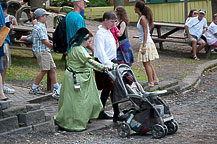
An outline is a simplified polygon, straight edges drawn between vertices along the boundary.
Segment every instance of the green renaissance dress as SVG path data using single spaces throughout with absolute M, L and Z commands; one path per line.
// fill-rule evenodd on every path
M 80 46 L 76 46 L 71 49 L 68 54 L 68 67 L 72 70 L 77 72 L 76 77 L 77 82 L 80 86 L 80 90 L 75 90 L 74 87 L 73 73 L 66 69 L 64 75 L 62 85 L 60 92 L 59 105 L 58 110 L 58 114 L 53 118 L 59 126 L 67 130 L 72 131 L 80 131 L 85 129 L 87 124 L 90 119 L 96 119 L 103 108 L 98 91 L 95 80 L 94 73 L 93 69 L 97 71 L 103 71 L 105 66 L 93 60 L 84 47 Z

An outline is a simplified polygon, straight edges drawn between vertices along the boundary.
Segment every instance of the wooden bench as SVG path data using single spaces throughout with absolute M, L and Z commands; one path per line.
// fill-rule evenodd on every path
M 150 32 L 153 39 L 155 43 L 159 43 L 160 50 L 163 50 L 163 42 L 170 42 L 181 43 L 185 43 L 184 38 L 184 36 L 180 37 L 171 36 L 171 35 L 180 30 L 184 31 L 184 24 L 178 24 L 168 23 L 154 22 L 154 28 L 152 28 Z M 173 29 L 169 29 L 166 33 L 162 34 L 162 30 L 160 30 L 164 27 L 168 28 L 172 28 Z M 153 35 L 153 31 L 156 29 L 157 31 L 157 35 Z

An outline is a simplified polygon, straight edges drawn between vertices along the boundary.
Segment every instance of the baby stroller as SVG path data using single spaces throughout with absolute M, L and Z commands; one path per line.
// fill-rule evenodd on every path
M 142 87 L 136 80 L 135 76 L 133 72 L 129 66 L 125 64 L 121 64 L 114 70 L 110 71 L 106 71 L 111 78 L 115 81 L 114 85 L 114 89 L 113 98 L 114 99 L 113 103 L 123 103 L 129 100 L 132 104 L 132 108 L 127 110 L 123 111 L 124 115 L 122 116 L 123 122 L 121 122 L 117 130 L 120 137 L 125 137 L 129 136 L 132 130 L 138 133 L 143 133 L 152 132 L 152 136 L 155 138 L 161 138 L 169 134 L 174 134 L 178 129 L 178 125 L 168 107 L 158 96 L 159 95 L 168 92 L 165 90 L 161 90 L 153 92 L 146 92 Z

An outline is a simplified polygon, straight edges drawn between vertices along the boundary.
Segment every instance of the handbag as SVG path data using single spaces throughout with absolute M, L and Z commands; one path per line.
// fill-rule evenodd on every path
M 7 36 L 10 31 L 10 28 L 9 28 L 5 26 L 1 26 L 0 24 L 0 29 L 1 27 L 0 32 L 0 47 L 3 45 L 4 41 L 5 40 Z

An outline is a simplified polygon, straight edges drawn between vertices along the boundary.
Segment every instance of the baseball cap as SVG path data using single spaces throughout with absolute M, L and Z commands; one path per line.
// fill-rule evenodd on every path
M 204 9 L 200 9 L 199 12 L 200 13 L 206 14 L 206 10 Z
M 83 0 L 71 0 L 71 2 L 81 1 Z M 89 3 L 89 0 L 84 0 L 84 2 Z
M 39 8 L 35 10 L 34 14 L 36 18 L 37 18 L 43 15 L 49 15 L 51 13 L 48 13 L 45 9 Z

